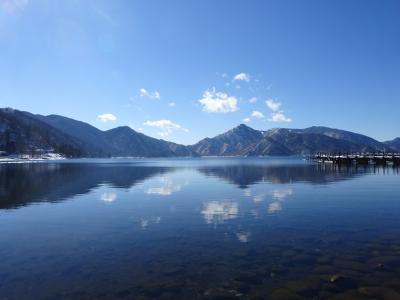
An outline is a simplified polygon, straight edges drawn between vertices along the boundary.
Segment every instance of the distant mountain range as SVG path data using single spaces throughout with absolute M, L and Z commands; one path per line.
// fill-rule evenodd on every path
M 119 127 L 106 131 L 102 131 L 86 123 L 57 115 L 42 116 L 8 108 L 0 109 L 0 150 L 10 154 L 14 154 L 35 152 L 39 149 L 48 150 L 52 149 L 56 152 L 72 157 L 167 157 L 190 156 L 267 156 L 310 154 L 318 152 L 369 152 L 384 151 L 389 152 L 400 151 L 400 138 L 384 142 L 380 142 L 367 136 L 342 130 L 323 127 L 312 127 L 304 129 L 291 129 L 277 128 L 264 131 L 255 130 L 243 124 L 213 138 L 206 138 L 193 145 L 186 146 L 150 137 L 135 131 L 128 126 Z
M 5 109 L 0 109 L 0 151 L 5 151 L 8 153 L 29 153 L 36 149 L 54 149 L 54 151 L 73 157 L 109 157 L 113 156 L 156 157 L 191 156 L 195 156 L 188 147 L 158 139 L 152 138 L 125 126 L 116 128 L 106 131 L 102 131 L 86 123 L 61 116 L 55 115 L 43 116 L 7 108 Z

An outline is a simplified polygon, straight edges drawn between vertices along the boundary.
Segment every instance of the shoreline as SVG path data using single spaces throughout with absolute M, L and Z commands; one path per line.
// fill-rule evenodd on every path
M 136 159 L 134 160 L 159 159 L 165 160 L 172 159 L 229 159 L 239 158 L 252 159 L 259 159 L 282 158 L 297 158 L 305 161 L 305 156 L 295 155 L 290 156 L 183 156 L 161 157 L 106 157 L 82 157 L 70 158 L 58 156 L 56 157 L 48 157 L 28 158 L 6 157 L 0 157 L 0 164 L 15 164 L 51 162 L 64 162 L 80 160 L 123 160 Z

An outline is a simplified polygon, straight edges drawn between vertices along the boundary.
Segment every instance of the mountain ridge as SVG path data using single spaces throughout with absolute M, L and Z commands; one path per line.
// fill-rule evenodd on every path
M 70 157 L 174 157 L 213 156 L 229 156 L 304 155 L 319 152 L 384 152 L 400 151 L 400 137 L 391 141 L 381 142 L 364 135 L 344 130 L 320 126 L 314 126 L 302 129 L 284 128 L 274 128 L 267 130 L 257 130 L 243 124 L 237 126 L 212 138 L 207 137 L 192 145 L 183 145 L 151 137 L 136 131 L 127 126 L 120 126 L 109 130 L 103 131 L 87 123 L 55 114 L 45 116 L 3 107 L 0 111 L 0 151 L 12 154 L 34 152 L 40 149 L 50 149 Z
M 400 151 L 400 137 L 398 137 L 394 139 L 389 141 L 385 141 L 384 143 L 388 145 L 390 147 L 396 151 Z

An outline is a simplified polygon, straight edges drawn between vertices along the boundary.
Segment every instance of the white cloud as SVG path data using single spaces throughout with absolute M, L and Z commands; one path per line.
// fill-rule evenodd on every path
M 239 208 L 238 203 L 234 202 L 224 201 L 212 201 L 204 204 L 204 209 L 201 213 L 208 224 L 218 224 L 223 223 L 228 220 L 235 219 L 239 212 Z
M 102 193 L 104 194 L 100 195 L 100 200 L 104 201 L 105 202 L 114 202 L 117 198 L 117 194 L 115 193 Z
M 141 97 L 145 97 L 151 99 L 160 99 L 160 97 L 161 97 L 159 92 L 157 91 L 152 92 L 145 90 L 147 89 L 141 88 L 139 91 L 140 98 Z
M 250 81 L 250 77 L 249 74 L 244 73 L 240 73 L 236 75 L 235 75 L 233 79 L 235 81 L 243 81 L 248 82 Z
M 248 123 L 252 120 L 249 118 L 244 118 L 242 121 L 246 123 Z
M 174 102 L 170 102 L 167 104 L 171 107 L 177 106 L 176 105 L 176 103 Z
M 117 120 L 117 117 L 114 115 L 110 113 L 105 113 L 100 115 L 98 115 L 97 118 L 99 121 L 106 123 L 107 122 L 112 122 Z
M 260 119 L 265 117 L 264 116 L 260 111 L 253 111 L 251 115 L 252 117 Z
M 26 7 L 29 3 L 29 0 L 0 0 L 0 10 L 3 11 L 8 14 L 13 14 L 26 8 Z
M 175 123 L 170 120 L 164 120 L 158 120 L 152 121 L 148 120 L 142 124 L 151 127 L 159 128 L 161 130 L 158 134 L 163 137 L 164 137 L 168 136 L 172 134 L 173 130 L 181 130 L 187 132 L 189 132 L 189 130 L 185 128 L 184 128 L 180 125 Z
M 281 104 L 281 103 L 273 99 L 269 99 L 265 102 L 268 107 L 272 112 L 268 121 L 273 122 L 291 122 L 292 120 L 291 118 L 285 115 L 283 110 L 280 110 Z
M 270 119 L 269 117 L 268 121 L 273 122 L 292 122 L 292 120 L 289 116 L 288 118 L 282 111 L 280 112 L 272 113 Z
M 214 113 L 225 113 L 234 112 L 238 110 L 237 105 L 237 100 L 234 96 L 230 96 L 225 93 L 221 92 L 216 92 L 214 88 L 213 90 L 204 92 L 202 97 L 199 101 L 203 106 L 203 111 Z
M 276 101 L 273 99 L 268 99 L 266 102 L 266 104 L 270 110 L 271 109 L 273 112 L 277 112 L 279 109 L 281 105 L 281 103 L 277 101 Z
M 222 72 L 221 77 L 224 78 L 228 77 L 228 74 L 227 73 L 223 73 Z
M 249 103 L 253 104 L 257 102 L 258 100 L 258 98 L 257 97 L 253 97 L 248 100 L 249 102 Z

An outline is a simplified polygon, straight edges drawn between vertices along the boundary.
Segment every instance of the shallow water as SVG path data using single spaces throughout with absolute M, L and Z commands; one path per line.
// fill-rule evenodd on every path
M 81 160 L 34 164 L 0 165 L 0 299 L 400 299 L 400 170 L 395 168 L 353 167 L 340 168 L 330 165 L 318 165 L 295 158 L 259 159 L 226 158 L 222 159 L 145 159 Z

